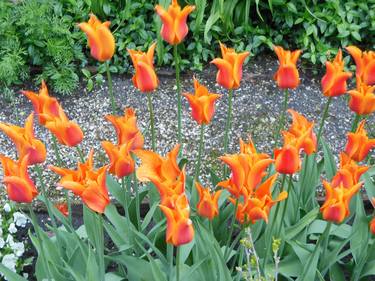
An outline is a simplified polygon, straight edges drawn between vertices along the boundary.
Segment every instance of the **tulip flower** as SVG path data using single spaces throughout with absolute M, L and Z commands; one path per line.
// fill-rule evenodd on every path
M 84 22 L 79 24 L 78 25 L 81 30 L 86 33 L 88 40 L 88 45 L 91 51 L 91 55 L 98 61 L 103 62 L 109 60 L 113 57 L 115 50 L 115 41 L 114 37 L 109 28 L 111 22 L 107 21 L 103 23 L 92 13 L 88 22 Z
M 340 167 L 336 174 L 333 178 L 331 183 L 332 187 L 336 187 L 343 186 L 344 188 L 348 188 L 354 185 L 355 185 L 359 182 L 360 178 L 369 168 L 370 167 L 364 166 L 360 166 L 345 153 L 343 151 L 340 155 Z
M 144 138 L 137 125 L 137 118 L 134 109 L 130 108 L 126 108 L 124 112 L 124 116 L 107 115 L 106 118 L 109 122 L 111 122 L 115 129 L 117 135 L 118 145 L 126 144 L 130 142 L 132 143 L 130 149 L 131 151 L 137 149 L 142 149 L 144 144 Z
M 248 224 L 249 222 L 254 223 L 258 220 L 263 219 L 268 224 L 268 219 L 272 206 L 278 202 L 286 199 L 289 194 L 285 191 L 281 192 L 275 200 L 272 199 L 271 189 L 275 182 L 277 178 L 278 174 L 275 174 L 262 183 L 253 195 L 249 195 L 244 197 L 244 203 L 238 203 L 236 218 L 241 224 Z M 229 198 L 232 204 L 235 204 L 236 200 Z
M 282 174 L 293 174 L 297 172 L 301 169 L 301 161 L 299 157 L 299 152 L 298 150 L 295 146 L 287 144 L 280 149 L 275 149 L 274 153 L 275 157 L 275 165 L 276 171 Z
M 328 97 L 340 96 L 346 93 L 347 89 L 347 80 L 353 75 L 349 72 L 344 72 L 344 62 L 342 59 L 342 52 L 340 48 L 333 62 L 326 61 L 326 73 L 322 79 L 322 84 L 323 94 Z
M 301 138 L 303 138 L 301 145 L 301 147 L 307 155 L 309 155 L 317 151 L 317 139 L 315 134 L 313 130 L 314 123 L 313 122 L 309 122 L 306 118 L 297 112 L 291 109 L 287 110 L 292 116 L 293 121 L 291 126 L 288 131 L 290 134 L 294 135 L 296 139 Z M 308 134 L 305 136 L 306 132 Z
M 82 142 L 84 136 L 82 131 L 78 125 L 78 124 L 72 121 L 71 121 L 65 117 L 64 119 L 60 119 L 56 118 L 50 121 L 46 122 L 45 126 L 51 133 L 55 135 L 55 136 L 61 145 L 62 144 L 68 146 L 73 147 L 77 145 Z
M 301 50 L 292 51 L 285 50 L 279 46 L 275 46 L 274 49 L 279 61 L 279 68 L 274 76 L 274 80 L 276 80 L 278 87 L 282 89 L 292 89 L 297 88 L 300 82 L 299 75 L 296 64 L 301 53 Z
M 166 242 L 175 246 L 179 246 L 188 243 L 192 241 L 194 237 L 194 230 L 192 222 L 189 217 L 190 209 L 188 204 L 186 204 L 187 200 L 185 194 L 181 194 L 180 196 L 174 197 L 173 207 L 169 207 L 164 205 L 159 205 L 159 206 L 165 215 L 167 219 L 167 225 Z
M 365 83 L 362 82 L 360 77 L 358 75 L 357 80 L 357 89 L 348 91 L 348 93 L 350 96 L 349 103 L 349 107 L 351 110 L 359 115 L 368 115 L 374 112 L 375 112 L 375 86 L 369 86 Z
M 187 93 L 183 94 L 187 99 L 191 107 L 192 111 L 192 116 L 195 121 L 200 125 L 205 124 L 209 124 L 214 114 L 215 108 L 215 101 L 221 97 L 221 95 L 209 93 L 207 88 L 202 85 L 194 78 L 194 82 L 195 94 L 191 94 Z
M 363 182 L 357 183 L 356 185 L 346 188 L 342 185 L 337 187 L 333 187 L 329 182 L 323 180 L 323 185 L 326 191 L 326 198 L 325 202 L 320 209 L 322 213 L 324 219 L 331 222 L 340 223 L 346 218 L 348 217 L 350 213 L 349 206 L 351 198 L 357 193 L 362 186 Z
M 178 0 L 172 0 L 172 2 L 169 6 L 167 11 L 162 6 L 158 5 L 155 6 L 156 13 L 160 16 L 162 22 L 162 26 L 160 34 L 163 39 L 167 42 L 172 45 L 176 45 L 183 41 L 187 34 L 188 33 L 187 18 L 190 13 L 195 10 L 195 6 L 189 5 L 185 6 L 181 11 L 181 8 L 177 1 Z
M 129 175 L 133 173 L 135 168 L 135 164 L 133 159 L 130 153 L 130 149 L 132 145 L 132 141 L 126 144 L 120 145 L 115 145 L 107 141 L 103 141 L 102 146 L 109 158 L 110 162 L 109 169 L 109 173 L 116 175 L 119 179 Z
M 218 201 L 222 192 L 222 190 L 220 190 L 212 194 L 210 192 L 208 188 L 204 188 L 197 182 L 196 181 L 195 185 L 199 195 L 199 201 L 197 205 L 197 211 L 200 216 L 206 217 L 210 220 L 211 220 L 216 216 L 219 214 L 218 203 Z
M 348 137 L 348 141 L 346 145 L 345 151 L 348 156 L 358 162 L 363 161 L 366 157 L 371 149 L 375 147 L 375 139 L 369 139 L 367 135 L 367 133 L 364 127 L 365 125 L 365 120 L 363 120 L 359 125 L 355 133 L 350 132 L 347 136 Z
M 364 83 L 368 85 L 372 85 L 375 84 L 375 52 L 371 51 L 365 51 L 363 52 L 358 48 L 354 46 L 347 46 L 346 49 L 354 59 L 356 66 L 356 76 L 359 76 Z
M 68 217 L 69 213 L 68 209 L 68 205 L 65 203 L 60 203 L 55 205 L 56 209 L 60 211 L 60 213 L 64 215 L 66 217 Z
M 217 83 L 227 89 L 234 89 L 239 88 L 242 77 L 242 67 L 245 60 L 249 55 L 249 52 L 236 53 L 234 49 L 230 48 L 227 48 L 224 44 L 220 43 L 221 52 L 222 54 L 222 58 L 216 58 L 210 62 L 214 64 L 219 68 L 216 79 Z
M 140 51 L 127 49 L 131 58 L 135 70 L 135 74 L 132 79 L 134 86 L 142 92 L 151 92 L 155 90 L 158 86 L 159 82 L 153 66 L 154 52 L 156 45 L 154 42 L 146 53 Z
M 20 159 L 24 159 L 27 154 L 28 164 L 29 165 L 37 164 L 45 162 L 46 156 L 46 149 L 44 144 L 40 140 L 35 138 L 34 134 L 33 123 L 33 114 L 32 112 L 26 120 L 25 127 L 21 127 L 14 125 L 4 123 L 0 123 L 0 130 L 4 132 L 9 138 L 11 138 L 15 145 Z
M 93 162 L 93 150 L 91 150 L 88 158 L 85 163 L 78 163 L 77 170 L 72 170 L 51 166 L 49 168 L 62 177 L 57 186 L 59 186 L 72 191 L 75 195 L 79 196 L 86 205 L 92 210 L 99 213 L 104 213 L 106 207 L 110 202 L 110 201 L 106 185 L 106 177 L 107 165 L 97 170 L 94 169 Z
M 274 162 L 274 160 L 270 159 L 268 155 L 264 154 L 260 154 L 256 152 L 251 151 L 247 151 L 248 153 L 241 152 L 240 154 L 227 155 L 220 157 L 223 162 L 228 165 L 232 172 L 231 178 L 227 180 L 218 183 L 218 186 L 225 188 L 236 198 L 238 198 L 242 195 L 247 195 L 253 193 L 255 189 L 261 182 L 263 177 L 267 174 L 266 170 L 270 164 Z M 246 147 L 241 140 L 242 148 Z M 251 141 L 250 146 L 253 145 Z
M 2 165 L 4 174 L 3 178 L 3 182 L 6 187 L 7 192 L 9 199 L 15 202 L 22 203 L 31 203 L 34 198 L 38 195 L 38 192 L 28 173 L 29 156 L 27 155 L 24 156 L 17 161 L 13 161 L 13 160 L 1 154 L 0 155 L 0 161 Z

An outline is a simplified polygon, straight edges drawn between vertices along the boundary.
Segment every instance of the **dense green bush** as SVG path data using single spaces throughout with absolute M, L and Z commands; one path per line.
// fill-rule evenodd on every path
M 76 23 L 87 20 L 89 12 L 93 12 L 103 19 L 112 21 L 111 28 L 116 38 L 117 49 L 112 64 L 111 71 L 115 73 L 129 72 L 129 57 L 125 49 L 139 47 L 145 49 L 152 41 L 158 40 L 158 66 L 172 64 L 171 47 L 162 41 L 158 33 L 160 22 L 154 11 L 155 4 L 169 5 L 169 0 L 152 1 L 142 0 L 125 1 L 95 0 L 45 0 L 9 1 L 0 2 L 0 85 L 7 87 L 28 77 L 29 65 L 42 67 L 42 72 L 37 78 L 46 78 L 58 93 L 69 93 L 77 86 L 79 69 L 84 68 L 87 62 L 91 65 L 98 65 L 90 57 L 87 49 L 85 36 L 76 28 Z M 365 48 L 373 48 L 375 43 L 374 35 L 375 27 L 375 0 L 348 1 L 332 0 L 323 1 L 313 0 L 212 0 L 194 0 L 184 1 L 180 0 L 180 5 L 195 4 L 197 8 L 189 18 L 189 27 L 191 31 L 186 41 L 180 47 L 183 67 L 199 70 L 217 54 L 218 39 L 240 50 L 248 50 L 254 55 L 264 52 L 269 52 L 272 44 L 278 44 L 288 48 L 303 48 L 303 58 L 313 64 L 325 62 L 338 48 L 351 44 L 359 45 Z M 94 76 L 97 82 L 103 81 L 104 68 L 99 65 L 99 73 L 93 76 L 85 68 L 82 72 L 92 85 Z

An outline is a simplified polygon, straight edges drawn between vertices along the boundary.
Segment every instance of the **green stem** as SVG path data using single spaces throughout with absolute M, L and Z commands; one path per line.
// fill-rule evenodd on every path
M 298 217 L 300 204 L 301 202 L 303 190 L 301 187 L 299 190 L 298 199 L 296 207 L 296 211 L 294 219 L 294 221 L 296 221 Z M 304 167 L 303 176 L 301 182 L 301 186 L 302 188 L 305 181 L 307 170 L 308 169 L 309 155 L 306 155 L 306 158 Z
M 79 156 L 79 158 L 82 164 L 83 163 L 85 162 L 85 158 L 83 153 L 79 146 L 77 144 L 76 148 Z
M 178 109 L 177 113 L 178 123 L 178 143 L 182 144 L 182 101 L 181 94 L 180 75 L 180 64 L 178 52 L 178 45 L 174 45 L 174 60 L 175 64 L 176 80 L 177 93 L 178 101 Z
M 225 128 L 224 143 L 224 153 L 225 155 L 228 151 L 229 141 L 229 133 L 231 128 L 232 110 L 233 91 L 233 89 L 229 89 L 228 100 L 228 110 L 227 115 Z M 227 166 L 224 166 L 223 174 L 225 179 L 227 172 Z
M 275 139 L 276 142 L 280 134 L 280 131 L 284 128 L 285 122 L 286 113 L 288 105 L 288 101 L 289 93 L 288 89 L 285 89 L 284 94 L 283 108 L 279 121 L 277 128 Z
M 229 252 L 228 251 L 230 246 L 230 242 L 233 234 L 235 221 L 236 219 L 236 215 L 238 207 L 239 200 L 237 197 L 236 201 L 233 216 L 231 222 L 229 234 L 226 243 L 226 248 L 224 254 L 224 261 L 226 262 Z
M 152 146 L 152 150 L 155 151 L 156 151 L 156 141 L 155 136 L 154 119 L 154 115 L 153 111 L 152 100 L 151 93 L 146 93 L 148 100 L 148 105 L 150 116 L 151 134 Z
M 41 257 L 46 268 L 47 280 L 53 280 L 50 272 L 49 265 L 44 252 L 44 245 L 42 245 L 42 239 L 40 229 L 36 216 L 32 207 L 32 204 L 29 204 L 29 210 L 31 218 L 32 224 L 34 227 L 35 232 L 39 243 L 39 248 Z
M 112 111 L 113 114 L 116 114 L 116 106 L 114 97 L 113 92 L 113 88 L 112 79 L 110 71 L 110 63 L 109 60 L 106 64 L 107 79 L 109 91 L 110 98 Z
M 98 222 L 96 226 L 97 232 L 96 246 L 96 250 L 98 261 L 99 271 L 99 275 L 102 281 L 104 279 L 105 273 L 104 253 L 104 239 L 103 222 L 103 218 L 101 214 L 96 214 L 95 212 L 95 214 L 98 218 Z
M 130 218 L 128 198 L 129 194 L 128 192 L 129 184 L 129 178 L 127 177 L 123 177 L 121 180 L 121 185 L 125 195 L 123 208 L 124 208 L 126 218 L 126 222 L 129 233 L 129 240 L 131 237 L 131 231 Z
M 277 237 L 281 236 L 280 235 L 281 230 L 283 226 L 284 219 L 288 204 L 289 200 L 291 194 L 290 194 L 292 183 L 292 175 L 289 175 L 288 188 L 287 186 L 288 197 L 286 198 L 285 205 L 284 205 L 282 214 L 279 228 L 277 233 Z
M 136 174 L 134 171 L 133 176 L 133 184 L 135 192 L 136 198 L 136 210 L 137 224 L 137 228 L 139 231 L 141 226 L 140 209 L 140 200 L 139 195 L 138 184 Z
M 351 129 L 351 132 L 355 132 L 358 126 L 358 124 L 361 119 L 361 115 L 357 114 L 356 113 L 355 118 L 353 121 Z
M 323 248 L 322 257 L 326 257 L 325 256 L 328 246 L 329 240 L 329 236 L 332 224 L 332 222 L 327 222 L 326 228 L 325 229 L 322 235 L 323 236 L 322 238 L 324 242 L 323 243 Z M 321 261 L 322 263 L 322 260 Z
M 194 179 L 197 181 L 198 181 L 199 175 L 200 174 L 201 158 L 204 145 L 204 125 L 203 123 L 200 127 L 200 140 L 199 145 L 198 158 L 196 166 Z
M 178 245 L 176 248 L 176 281 L 179 281 L 180 279 L 180 248 Z
M 324 124 L 325 121 L 328 116 L 329 108 L 330 104 L 332 100 L 332 97 L 329 97 L 326 104 L 324 109 L 323 114 L 320 125 L 317 137 L 317 145 L 319 148 L 319 144 L 322 133 L 323 132 Z
M 174 246 L 172 244 L 168 243 L 167 244 L 167 257 L 169 264 L 169 280 L 172 280 L 173 265 L 174 251 Z

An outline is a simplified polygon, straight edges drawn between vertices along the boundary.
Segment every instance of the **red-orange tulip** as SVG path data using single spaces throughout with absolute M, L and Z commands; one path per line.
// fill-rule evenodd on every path
M 150 92 L 154 91 L 157 87 L 159 83 L 157 76 L 155 72 L 153 64 L 154 56 L 154 52 L 156 45 L 154 42 L 146 53 L 140 51 L 127 49 L 131 58 L 135 70 L 135 74 L 132 78 L 133 84 L 137 88 L 142 92 Z
M 346 49 L 354 59 L 356 66 L 356 75 L 361 77 L 362 81 L 367 85 L 371 85 L 375 84 L 375 52 L 371 51 L 365 51 L 363 52 L 358 48 L 354 46 L 347 46 Z
M 337 223 L 341 223 L 344 219 L 348 217 L 350 213 L 349 206 L 351 198 L 358 192 L 361 187 L 363 183 L 361 182 L 353 186 L 346 188 L 341 185 L 337 187 L 333 187 L 332 184 L 326 181 L 323 181 L 323 185 L 326 191 L 326 198 L 325 202 L 320 209 L 322 213 L 325 220 Z
M 137 118 L 134 109 L 130 108 L 126 108 L 124 112 L 124 116 L 120 116 L 108 115 L 106 117 L 107 120 L 112 123 L 116 131 L 118 141 L 118 145 L 126 144 L 130 142 L 132 143 L 130 150 L 142 149 L 144 144 L 144 138 L 137 125 Z
M 33 114 L 32 112 L 26 120 L 24 127 L 20 127 L 15 125 L 0 123 L 0 129 L 13 141 L 16 146 L 18 153 L 20 159 L 23 159 L 28 154 L 28 165 L 31 165 L 44 162 L 46 158 L 46 149 L 44 144 L 40 140 L 35 138 L 34 134 L 33 123 Z
M 313 122 L 309 122 L 306 118 L 297 112 L 291 109 L 287 110 L 292 116 L 293 121 L 291 126 L 288 131 L 290 134 L 294 135 L 296 139 L 302 138 L 301 147 L 307 155 L 309 155 L 317 151 L 317 139 L 315 134 L 313 130 L 314 123 Z
M 51 166 L 49 168 L 62 177 L 58 184 L 59 186 L 72 191 L 75 195 L 79 196 L 86 205 L 92 210 L 99 213 L 104 213 L 106 207 L 110 202 L 110 201 L 106 185 L 106 176 L 107 166 L 102 167 L 97 170 L 94 169 L 93 160 L 93 151 L 92 149 L 86 163 L 78 163 L 77 170 L 72 170 Z
M 254 147 L 251 141 L 249 145 L 244 145 L 241 139 L 241 151 L 243 148 L 243 152 L 239 154 L 226 155 L 219 158 L 228 165 L 232 172 L 231 178 L 221 182 L 217 185 L 226 188 L 235 198 L 239 198 L 242 195 L 247 195 L 253 193 L 256 188 L 261 182 L 263 177 L 267 174 L 266 169 L 274 160 L 270 159 L 268 155 L 264 154 L 260 154 L 249 148 Z
M 189 243 L 193 240 L 194 236 L 194 230 L 192 222 L 189 217 L 190 210 L 187 199 L 185 193 L 180 195 L 171 197 L 173 198 L 172 206 L 159 205 L 161 209 L 165 215 L 167 219 L 167 225 L 166 242 L 175 245 L 173 246 L 178 246 Z
M 299 152 L 298 150 L 295 146 L 287 144 L 280 149 L 275 149 L 274 153 L 275 157 L 275 165 L 276 171 L 282 174 L 293 174 L 297 172 L 301 169 L 301 161 L 299 157 Z
M 191 107 L 192 111 L 192 116 L 195 121 L 200 125 L 205 124 L 209 124 L 214 114 L 215 108 L 215 101 L 221 97 L 221 95 L 209 93 L 207 88 L 200 84 L 194 77 L 194 82 L 195 94 L 191 94 L 187 93 L 183 94 L 187 99 Z
M 292 89 L 297 88 L 300 82 L 299 75 L 296 65 L 299 57 L 301 53 L 301 50 L 297 50 L 292 52 L 284 49 L 279 46 L 275 46 L 274 49 L 279 61 L 279 68 L 274 76 L 274 80 L 276 80 L 278 87 L 282 89 Z
M 200 216 L 206 217 L 210 220 L 211 220 L 216 216 L 219 214 L 218 203 L 218 201 L 222 192 L 222 190 L 220 190 L 212 194 L 211 193 L 208 188 L 205 188 L 202 186 L 197 182 L 196 181 L 195 185 L 199 195 L 199 201 L 197 205 L 197 211 Z
M 55 206 L 60 212 L 62 214 L 66 217 L 69 215 L 68 205 L 65 203 L 58 203 L 60 204 L 56 204 Z
M 326 61 L 326 73 L 322 79 L 322 86 L 323 94 L 328 97 L 340 96 L 346 93 L 347 89 L 347 80 L 353 75 L 349 72 L 344 72 L 344 62 L 342 59 L 342 52 L 340 48 L 333 62 Z
M 13 160 L 1 154 L 0 155 L 0 161 L 3 167 L 3 174 L 4 172 L 3 183 L 5 184 L 7 192 L 9 199 L 15 202 L 24 203 L 31 203 L 34 198 L 39 194 L 34 184 L 30 178 L 27 169 L 29 160 L 27 155 L 17 161 L 13 161 Z
M 127 144 L 119 145 L 115 145 L 107 141 L 103 141 L 102 144 L 103 149 L 105 150 L 108 156 L 110 161 L 109 172 L 114 175 L 120 178 L 127 176 L 133 173 L 135 168 L 135 164 L 133 159 L 130 153 L 130 149 L 132 145 L 132 141 Z
M 367 133 L 364 127 L 365 125 L 365 120 L 363 120 L 359 125 L 355 133 L 350 132 L 347 136 L 348 137 L 348 141 L 345 150 L 346 154 L 351 158 L 358 162 L 363 161 L 366 157 L 371 149 L 375 147 L 375 139 L 369 139 L 367 135 Z
M 236 219 L 242 224 L 254 223 L 258 220 L 263 219 L 268 224 L 268 219 L 272 206 L 278 202 L 283 200 L 287 198 L 288 194 L 286 191 L 281 192 L 275 200 L 272 199 L 271 189 L 275 182 L 277 178 L 278 174 L 275 174 L 262 183 L 253 195 L 244 196 L 244 203 L 239 203 L 236 214 Z M 228 199 L 235 205 L 236 200 L 232 198 Z
M 367 115 L 372 113 L 375 112 L 375 86 L 369 86 L 361 81 L 360 77 L 358 75 L 357 78 L 357 89 L 348 91 L 349 96 L 350 94 L 349 104 L 349 108 L 354 112 L 360 115 Z
M 115 50 L 115 41 L 114 37 L 109 28 L 111 22 L 107 21 L 103 23 L 94 15 L 92 13 L 88 22 L 78 24 L 79 28 L 86 33 L 88 40 L 88 45 L 91 51 L 91 55 L 98 61 L 103 62 L 111 59 L 114 54 Z
M 162 26 L 160 34 L 165 41 L 172 45 L 176 45 L 183 41 L 186 36 L 188 32 L 188 27 L 186 22 L 188 16 L 195 8 L 195 6 L 187 5 L 181 11 L 181 8 L 176 0 L 172 0 L 172 2 L 169 6 L 167 11 L 161 5 L 156 5 L 155 9 L 157 13 L 160 17 L 162 22 Z
M 55 135 L 55 136 L 61 145 L 62 144 L 68 146 L 73 147 L 77 145 L 82 142 L 84 136 L 82 131 L 78 124 L 72 121 L 71 121 L 65 117 L 64 119 L 55 118 L 55 119 L 46 122 L 45 126 L 51 133 Z
M 236 53 L 234 49 L 230 48 L 227 48 L 224 44 L 220 43 L 221 52 L 222 54 L 222 58 L 216 58 L 210 62 L 214 64 L 218 67 L 218 71 L 216 79 L 217 83 L 227 89 L 234 89 L 239 88 L 242 77 L 242 69 L 245 59 L 249 56 L 249 52 Z
M 349 188 L 359 182 L 360 178 L 369 168 L 370 167 L 364 166 L 360 166 L 345 153 L 343 151 L 340 155 L 340 167 L 336 174 L 333 178 L 331 183 L 332 187 L 335 187 L 342 186 L 345 188 Z

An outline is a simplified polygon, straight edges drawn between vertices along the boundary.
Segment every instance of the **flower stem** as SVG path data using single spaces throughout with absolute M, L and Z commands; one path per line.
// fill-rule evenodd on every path
M 106 64 L 107 79 L 109 91 L 110 98 L 112 111 L 113 114 L 116 114 L 116 106 L 114 97 L 113 92 L 113 88 L 112 79 L 110 71 L 110 63 L 109 60 Z
M 322 118 L 319 129 L 317 137 L 317 144 L 319 148 L 319 144 L 321 136 L 323 131 L 324 123 L 327 117 L 328 117 L 329 107 L 332 100 L 332 97 L 329 97 L 326 104 L 324 109 Z
M 197 180 L 198 180 L 200 171 L 201 162 L 201 158 L 204 145 L 204 125 L 203 123 L 200 127 L 200 140 L 199 145 L 198 158 L 196 166 L 194 179 Z
M 85 158 L 83 152 L 78 145 L 76 147 L 80 161 L 82 162 L 80 163 L 84 163 L 85 162 Z
M 275 141 L 277 141 L 277 140 L 280 135 L 280 131 L 284 128 L 285 122 L 286 113 L 288 105 L 288 101 L 289 93 L 288 89 L 285 89 L 284 94 L 283 108 L 279 121 L 277 128 L 276 134 L 275 137 Z
M 148 105 L 150 116 L 151 135 L 152 145 L 152 150 L 155 151 L 156 151 L 156 141 L 155 136 L 154 119 L 154 115 L 153 111 L 152 100 L 151 93 L 146 93 L 148 100 Z
M 351 132 L 355 132 L 358 126 L 358 124 L 361 119 L 361 115 L 357 114 L 356 113 L 355 118 L 353 121 L 351 129 Z
M 228 100 L 228 110 L 227 115 L 225 128 L 224 143 L 224 153 L 225 155 L 228 151 L 229 141 L 229 133 L 231 129 L 232 110 L 232 109 L 233 89 L 229 89 Z M 227 166 L 224 166 L 223 174 L 225 179 L 227 172 Z
M 237 197 L 236 201 L 233 216 L 231 222 L 230 229 L 226 244 L 226 248 L 224 254 L 224 260 L 226 263 L 227 257 L 228 253 L 229 254 L 228 250 L 230 246 L 230 242 L 233 234 L 235 221 L 236 217 L 236 215 L 238 207 L 239 200 Z
M 288 197 L 286 199 L 285 204 L 283 208 L 282 217 L 281 215 L 280 225 L 277 233 L 277 237 L 281 236 L 280 235 L 281 230 L 283 226 L 284 219 L 288 204 L 289 201 L 291 188 L 292 184 L 292 175 L 289 175 L 288 188 L 287 186 Z
M 129 185 L 129 177 L 123 177 L 121 180 L 122 189 L 123 189 L 125 197 L 124 200 L 124 209 L 127 220 L 126 219 L 127 226 L 129 230 L 129 234 L 130 232 L 131 227 L 130 225 L 130 221 L 129 204 L 128 198 L 129 196 L 129 190 L 128 190 L 130 186 Z
M 322 238 L 324 242 L 323 243 L 323 251 L 321 257 L 325 257 L 326 252 L 328 247 L 329 240 L 329 236 L 332 224 L 332 222 L 327 222 L 326 228 L 325 229 L 323 233 L 321 238 Z M 322 262 L 322 261 L 323 260 L 319 261 Z
M 169 263 L 169 280 L 172 280 L 173 265 L 174 251 L 174 246 L 172 244 L 168 243 L 167 244 L 167 259 Z
M 139 195 L 138 184 L 136 174 L 134 171 L 133 176 L 133 184 L 135 192 L 136 198 L 136 209 L 137 225 L 137 229 L 140 230 L 141 223 L 140 212 L 140 202 Z
M 176 281 L 179 281 L 180 279 L 180 248 L 178 245 L 176 248 Z
M 174 58 L 176 77 L 177 96 L 178 100 L 178 109 L 177 113 L 178 123 L 178 143 L 182 144 L 182 101 L 181 94 L 180 75 L 180 62 L 178 52 L 178 45 L 174 45 Z

